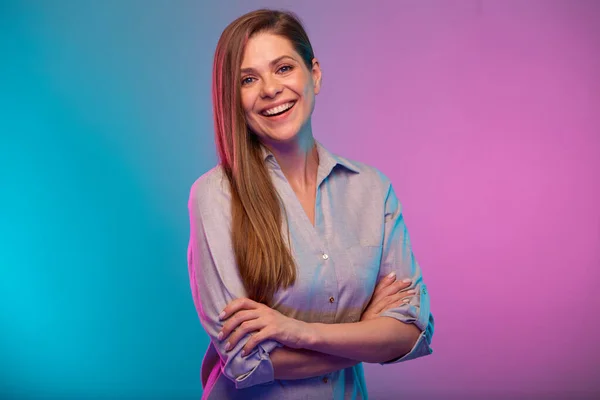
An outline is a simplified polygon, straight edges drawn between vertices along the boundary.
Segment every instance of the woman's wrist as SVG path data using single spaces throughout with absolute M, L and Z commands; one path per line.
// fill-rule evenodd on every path
M 322 342 L 322 334 L 321 323 L 304 323 L 306 324 L 303 328 L 303 333 L 302 348 L 313 350 L 318 346 L 318 344 Z

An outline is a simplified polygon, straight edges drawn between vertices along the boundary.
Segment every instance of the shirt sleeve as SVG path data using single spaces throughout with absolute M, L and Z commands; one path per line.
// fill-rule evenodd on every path
M 249 355 L 242 357 L 240 353 L 250 336 L 249 334 L 242 338 L 233 349 L 225 352 L 225 342 L 217 339 L 217 334 L 222 328 L 224 321 L 220 321 L 218 316 L 228 303 L 239 297 L 246 297 L 246 293 L 238 272 L 231 240 L 230 196 L 227 192 L 216 190 L 204 181 L 198 181 L 192 186 L 188 206 L 190 217 L 190 239 L 188 249 L 188 268 L 193 299 L 201 323 L 224 364 L 222 368 L 224 375 L 235 383 L 236 388 L 240 389 L 274 381 L 274 372 L 269 353 L 275 348 L 281 346 L 278 342 L 271 340 L 262 341 Z
M 401 206 L 390 183 L 385 204 L 385 221 L 382 257 L 379 278 L 383 278 L 392 271 L 396 271 L 396 279 L 410 278 L 412 282 L 410 289 L 416 289 L 416 294 L 410 297 L 410 301 L 406 304 L 389 309 L 379 315 L 394 318 L 405 323 L 412 323 L 420 329 L 421 333 L 413 348 L 406 354 L 393 360 L 380 363 L 381 365 L 405 361 L 432 354 L 431 344 L 434 328 L 434 319 L 430 311 L 430 299 L 422 275 L 420 267 L 415 258 L 411 248 L 409 236 L 404 220 Z

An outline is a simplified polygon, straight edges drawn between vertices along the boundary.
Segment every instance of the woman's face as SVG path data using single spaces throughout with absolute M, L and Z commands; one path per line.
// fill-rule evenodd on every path
M 269 33 L 259 33 L 249 39 L 245 49 L 241 66 L 241 99 L 248 127 L 264 142 L 289 142 L 295 140 L 301 131 L 310 132 L 310 119 L 314 106 L 314 96 L 319 93 L 321 73 L 317 60 L 313 58 L 313 67 L 310 71 L 287 38 Z

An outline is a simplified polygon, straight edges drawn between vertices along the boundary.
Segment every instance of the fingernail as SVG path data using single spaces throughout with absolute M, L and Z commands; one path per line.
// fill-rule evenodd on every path
M 220 341 L 223 337 L 223 333 L 221 330 L 218 334 L 218 336 L 217 336 Z
M 410 298 L 404 298 L 402 301 L 402 303 L 408 303 L 410 302 Z
M 225 350 L 228 351 L 230 348 L 230 344 L 228 341 L 225 346 Z
M 405 293 L 410 294 L 415 294 L 416 292 L 416 290 L 412 289 L 410 290 L 409 290 Z
M 225 311 L 222 311 L 219 315 L 219 319 L 222 319 L 225 315 Z
M 409 278 L 406 278 L 402 280 L 402 282 L 407 283 L 409 283 L 413 281 Z
M 245 350 L 242 350 L 241 352 L 241 356 L 245 356 L 246 353 Z
M 393 279 L 396 275 L 396 273 L 394 272 L 390 272 L 392 273 L 388 274 L 387 278 L 389 279 Z

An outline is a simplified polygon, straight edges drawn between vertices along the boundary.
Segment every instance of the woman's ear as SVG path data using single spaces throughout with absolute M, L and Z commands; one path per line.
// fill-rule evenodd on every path
M 322 80 L 322 73 L 321 71 L 319 62 L 317 58 L 313 58 L 312 63 L 312 69 L 311 73 L 314 85 L 313 90 L 314 88 L 314 93 L 315 95 L 319 93 L 320 91 Z

